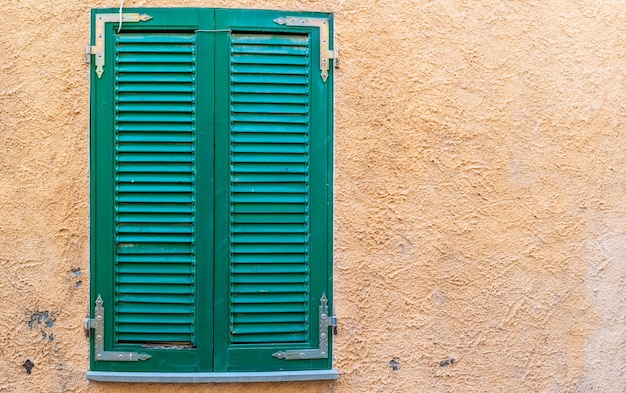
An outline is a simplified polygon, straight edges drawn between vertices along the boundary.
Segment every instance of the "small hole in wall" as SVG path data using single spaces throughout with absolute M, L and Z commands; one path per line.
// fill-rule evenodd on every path
M 446 367 L 450 365 L 453 365 L 456 361 L 456 359 L 454 358 L 450 358 L 443 360 L 439 362 L 440 367 Z
M 392 371 L 398 371 L 399 369 L 400 364 L 400 360 L 398 357 L 394 357 L 390 362 L 389 360 L 389 366 L 391 367 Z
M 75 283 L 75 287 L 77 288 L 80 288 L 82 285 L 82 281 L 78 281 Z
M 23 366 L 25 369 L 27 373 L 27 374 L 31 374 L 32 369 L 34 368 L 35 364 L 30 361 L 30 359 L 27 359 L 23 364 Z

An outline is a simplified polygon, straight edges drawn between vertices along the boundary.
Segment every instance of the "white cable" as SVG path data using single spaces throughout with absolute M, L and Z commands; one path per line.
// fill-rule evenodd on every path
M 212 32 L 210 33 L 225 32 L 230 33 L 233 31 L 229 29 L 219 29 L 217 30 L 196 30 L 193 32 Z
M 119 11 L 119 26 L 117 32 L 118 33 L 120 33 L 122 26 L 122 19 L 123 8 L 124 0 L 121 0 Z

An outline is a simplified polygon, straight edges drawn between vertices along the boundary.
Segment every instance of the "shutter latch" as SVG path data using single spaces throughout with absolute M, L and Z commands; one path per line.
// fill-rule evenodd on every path
M 96 73 L 100 79 L 104 71 L 105 59 L 105 23 L 110 22 L 137 22 L 150 20 L 153 17 L 146 14 L 129 13 L 118 14 L 114 13 L 108 14 L 96 14 L 95 19 L 95 46 L 90 46 L 87 52 L 87 58 L 90 55 L 95 55 Z
M 318 27 L 320 36 L 320 66 L 322 81 L 326 81 L 329 75 L 329 64 L 331 59 L 335 59 L 335 67 L 336 69 L 337 52 L 330 49 L 330 22 L 328 18 L 318 18 L 296 17 L 287 16 L 274 19 L 273 22 L 280 25 L 293 26 Z
M 287 350 L 274 353 L 273 356 L 279 359 L 290 360 L 295 360 L 318 359 L 328 358 L 328 348 L 329 346 L 328 331 L 329 326 L 333 328 L 333 334 L 335 334 L 338 321 L 337 316 L 329 316 L 328 299 L 324 293 L 320 300 L 319 313 L 319 345 L 318 349 L 294 350 Z
M 95 345 L 95 355 L 94 357 L 96 361 L 133 361 L 146 360 L 151 358 L 152 356 L 144 353 L 130 352 L 104 351 L 104 308 L 102 307 L 103 301 L 100 295 L 99 295 L 96 301 L 95 314 L 95 319 L 85 319 L 85 329 L 89 331 L 91 329 L 95 330 L 95 335 L 94 339 Z

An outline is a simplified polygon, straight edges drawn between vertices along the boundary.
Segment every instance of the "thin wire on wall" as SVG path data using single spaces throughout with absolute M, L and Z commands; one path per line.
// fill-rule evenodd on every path
M 119 11 L 119 26 L 117 32 L 117 33 L 121 33 L 120 32 L 122 28 L 122 16 L 123 10 L 124 0 L 121 0 Z

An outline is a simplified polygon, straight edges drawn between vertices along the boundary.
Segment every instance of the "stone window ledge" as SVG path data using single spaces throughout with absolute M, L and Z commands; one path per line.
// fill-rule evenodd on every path
M 190 373 L 174 372 L 170 373 L 144 372 L 115 372 L 89 371 L 86 378 L 93 381 L 108 382 L 170 383 L 226 383 L 259 382 L 297 381 L 318 380 L 334 380 L 338 379 L 338 371 L 334 369 L 330 370 L 292 371 L 264 372 L 242 372 Z

